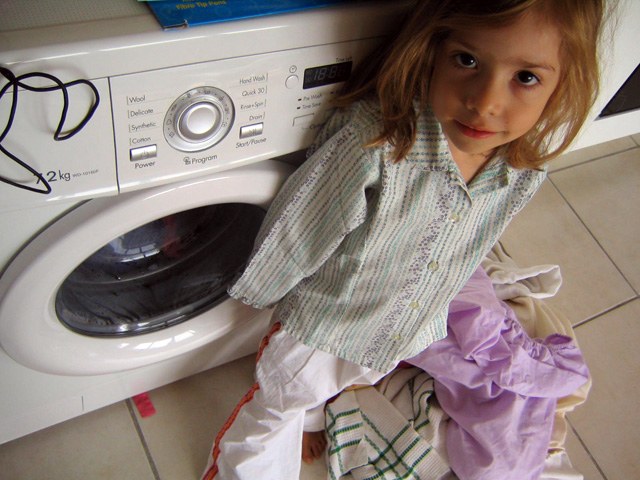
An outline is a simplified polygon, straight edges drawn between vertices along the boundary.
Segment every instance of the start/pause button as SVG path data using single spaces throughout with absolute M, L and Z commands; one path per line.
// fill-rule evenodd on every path
M 245 126 L 240 128 L 240 138 L 246 138 L 255 136 L 263 134 L 263 123 L 254 124 Z

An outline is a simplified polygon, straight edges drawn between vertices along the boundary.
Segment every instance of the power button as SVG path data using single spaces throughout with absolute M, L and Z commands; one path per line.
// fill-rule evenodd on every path
M 130 149 L 130 161 L 134 162 L 142 160 L 146 160 L 151 158 L 155 158 L 157 155 L 157 145 L 149 145 L 147 146 Z

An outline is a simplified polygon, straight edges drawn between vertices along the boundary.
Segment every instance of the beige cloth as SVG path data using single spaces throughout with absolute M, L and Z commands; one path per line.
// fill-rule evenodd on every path
M 519 267 L 507 254 L 502 245 L 498 243 L 492 249 L 480 265 L 491 279 L 497 296 L 500 300 L 505 300 L 523 296 L 535 298 L 546 298 L 554 296 L 560 288 L 562 281 L 559 265 L 540 265 L 528 267 Z

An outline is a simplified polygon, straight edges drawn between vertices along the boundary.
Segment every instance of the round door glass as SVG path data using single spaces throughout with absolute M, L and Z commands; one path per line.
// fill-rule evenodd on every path
M 56 312 L 61 322 L 78 333 L 96 336 L 115 336 L 140 334 L 164 328 L 180 323 L 213 307 L 227 297 L 226 290 L 232 280 L 243 268 L 251 252 L 254 240 L 264 216 L 264 211 L 257 206 L 244 204 L 222 204 L 198 208 L 161 218 L 122 235 L 106 244 L 76 268 L 64 281 L 56 296 Z

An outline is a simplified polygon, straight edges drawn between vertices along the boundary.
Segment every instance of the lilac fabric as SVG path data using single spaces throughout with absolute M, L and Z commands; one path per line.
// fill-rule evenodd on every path
M 579 350 L 568 336 L 552 335 L 543 340 L 532 339 L 525 333 L 512 310 L 496 297 L 490 278 L 479 268 L 449 306 L 448 337 L 432 344 L 424 351 L 406 362 L 421 368 L 434 377 L 436 396 L 443 410 L 451 416 L 446 439 L 451 468 L 461 480 L 518 480 L 537 479 L 542 471 L 552 431 L 556 399 L 571 394 L 588 379 L 588 370 Z

